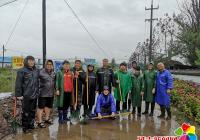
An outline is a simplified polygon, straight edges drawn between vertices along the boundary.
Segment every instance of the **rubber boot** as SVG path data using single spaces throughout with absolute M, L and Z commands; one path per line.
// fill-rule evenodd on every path
M 59 117 L 58 121 L 61 125 L 63 122 L 63 112 L 64 111 L 60 110 L 58 112 L 58 119 Z
M 66 110 L 64 110 L 63 113 L 63 121 L 64 123 L 68 121 L 67 115 L 68 111 Z
M 158 116 L 158 118 L 164 118 L 165 116 L 165 107 L 162 105 L 160 106 L 161 110 L 161 115 Z
M 145 115 L 148 114 L 149 106 L 149 102 L 145 102 L 145 111 L 141 114 Z
M 140 117 L 141 117 L 141 107 L 137 107 L 137 113 L 138 111 L 137 116 Z
M 135 114 L 136 107 L 133 107 L 132 114 Z
M 168 115 L 166 119 L 166 120 L 170 120 L 171 118 L 171 112 L 170 107 L 168 108 L 166 108 L 167 114 Z
M 130 111 L 131 105 L 131 99 L 128 99 L 128 108 L 129 110 L 127 111 Z
M 150 112 L 149 116 L 153 116 L 154 113 L 155 103 L 154 101 L 152 104 L 151 102 L 151 114 Z

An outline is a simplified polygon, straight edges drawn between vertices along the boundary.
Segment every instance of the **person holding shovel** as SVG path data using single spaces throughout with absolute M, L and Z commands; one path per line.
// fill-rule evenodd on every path
M 96 73 L 94 71 L 94 65 L 90 64 L 87 67 L 86 78 L 86 82 L 85 86 L 86 85 L 84 89 L 84 101 L 83 99 L 84 109 L 85 115 L 89 115 L 92 110 L 93 106 L 95 102 L 95 98 L 96 92 L 95 94 L 96 86 Z
M 73 109 L 74 103 L 74 91 L 73 82 L 74 76 L 72 72 L 70 70 L 70 62 L 65 60 L 62 64 L 62 68 L 57 72 L 56 77 L 56 102 L 58 109 L 58 111 L 59 123 L 63 123 L 69 120 L 69 118 L 67 118 L 67 115 L 69 107 L 72 107 L 69 109 Z
M 132 84 L 131 97 L 132 101 L 132 105 L 133 109 L 132 112 L 134 115 L 137 107 L 137 114 L 140 118 L 141 114 L 142 99 L 144 94 L 144 82 L 143 77 L 140 73 L 140 68 L 138 65 L 135 70 L 135 73 L 131 76 Z
M 83 90 L 85 86 L 86 80 L 86 73 L 83 69 L 82 67 L 82 63 L 81 60 L 75 60 L 75 64 L 73 68 L 74 78 L 74 92 L 75 96 L 74 94 L 75 100 L 75 109 L 76 111 L 80 111 L 81 106 L 83 103 L 83 99 L 84 97 L 82 96 L 86 96 L 82 93 L 84 92 Z
M 115 76 L 116 81 L 114 93 L 114 96 L 116 100 L 116 110 L 119 111 L 126 110 L 128 111 L 127 101 L 128 99 L 128 95 L 131 91 L 131 87 L 132 85 L 131 80 L 131 76 L 127 71 L 127 66 L 125 62 L 123 62 L 122 64 L 121 62 L 119 69 L 115 74 L 114 76 Z
M 24 67 L 18 70 L 16 79 L 15 90 L 15 97 L 20 100 L 22 100 L 22 129 L 24 133 L 32 132 L 30 131 L 35 128 L 34 123 L 35 125 L 35 116 L 37 103 L 37 99 L 39 94 L 39 70 L 36 68 L 35 63 L 35 58 L 32 56 L 27 56 L 24 60 Z

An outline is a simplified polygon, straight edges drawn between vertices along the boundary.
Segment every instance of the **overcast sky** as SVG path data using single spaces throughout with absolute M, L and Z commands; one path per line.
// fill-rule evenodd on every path
M 75 11 L 90 32 L 96 39 L 102 48 L 106 51 L 110 58 L 115 58 L 119 61 L 126 59 L 131 55 L 139 41 L 143 42 L 149 35 L 149 23 L 145 24 L 144 20 L 150 16 L 150 11 L 145 11 L 145 6 L 150 7 L 150 0 L 68 0 L 69 3 Z M 72 57 L 85 58 L 95 58 L 99 60 L 107 56 L 97 47 L 88 35 L 83 29 L 72 13 L 66 5 L 63 0 L 47 0 L 47 57 L 59 58 L 63 58 L 63 59 Z M 42 57 L 42 29 L 41 0 L 30 0 L 21 19 L 11 39 L 6 47 L 8 49 L 6 53 L 7 56 L 16 55 L 24 55 L 30 54 L 38 57 Z M 26 1 L 27 0 L 18 0 L 18 1 L 9 5 L 0 8 L 0 46 L 5 44 L 16 21 Z M 159 10 L 156 10 L 154 16 L 159 18 L 163 16 L 166 12 L 171 14 L 177 11 L 177 4 L 176 0 L 154 0 L 155 7 L 159 4 Z M 12 50 L 19 50 L 16 52 L 10 50 Z M 0 51 L 0 55 L 2 55 L 2 51 Z M 1 2 L 6 0 L 0 0 Z

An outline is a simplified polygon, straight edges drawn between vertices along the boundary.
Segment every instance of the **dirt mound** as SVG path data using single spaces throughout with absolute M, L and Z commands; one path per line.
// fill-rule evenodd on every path
M 10 97 L 2 99 L 0 101 L 0 123 L 1 121 L 0 126 L 0 139 L 2 139 L 6 136 L 12 133 L 12 127 L 11 125 L 13 121 L 13 111 L 14 99 L 13 97 Z M 18 110 L 17 113 L 16 119 L 17 121 L 20 120 L 20 114 Z

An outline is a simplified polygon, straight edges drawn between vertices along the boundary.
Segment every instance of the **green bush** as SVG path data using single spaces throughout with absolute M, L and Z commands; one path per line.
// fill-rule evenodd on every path
M 12 92 L 12 90 L 14 90 L 16 75 L 16 71 L 11 69 L 0 69 L 0 92 Z

